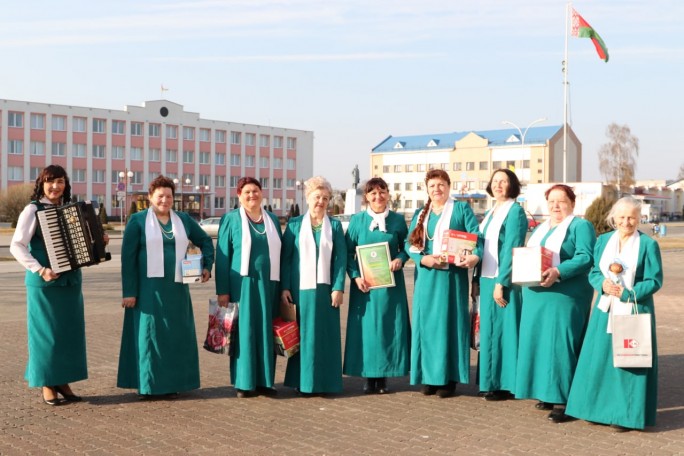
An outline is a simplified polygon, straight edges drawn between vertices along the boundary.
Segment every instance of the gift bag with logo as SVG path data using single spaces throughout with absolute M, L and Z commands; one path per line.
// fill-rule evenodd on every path
M 477 297 L 473 300 L 470 314 L 471 336 L 471 348 L 479 351 L 480 347 L 480 299 L 481 298 Z
M 216 299 L 209 299 L 209 320 L 207 333 L 203 347 L 210 352 L 231 355 L 234 344 L 232 342 L 237 338 L 238 320 L 238 303 L 234 302 L 230 302 L 227 307 L 223 307 L 219 306 Z
M 652 362 L 651 314 L 645 313 L 639 314 L 636 300 L 632 307 L 632 314 L 628 315 L 613 315 L 612 328 L 613 363 L 615 368 L 652 368 Z

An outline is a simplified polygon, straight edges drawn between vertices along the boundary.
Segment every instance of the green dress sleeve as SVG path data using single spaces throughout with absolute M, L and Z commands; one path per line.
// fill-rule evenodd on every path
M 281 257 L 281 289 L 292 291 L 292 276 L 293 260 L 295 244 L 295 229 L 296 229 L 294 220 L 290 220 L 287 224 L 282 238 Z
M 211 237 L 208 235 L 194 219 L 185 213 L 178 213 L 181 217 L 183 222 L 189 239 L 195 246 L 199 247 L 202 253 L 203 267 L 211 273 L 214 262 L 215 251 Z
M 416 227 L 419 216 L 422 209 L 417 209 L 414 214 L 406 237 L 404 250 L 407 255 L 414 261 L 417 268 L 421 267 L 421 257 L 423 256 L 422 252 L 414 252 L 410 250 L 412 246 L 409 239 L 410 235 Z
M 658 243 L 646 235 L 640 234 L 640 252 L 639 259 L 641 263 L 637 267 L 637 271 L 633 288 L 630 290 L 625 289 L 620 299 L 625 302 L 629 299 L 638 303 L 643 300 L 648 299 L 662 287 L 663 279 L 662 260 Z
M 358 246 L 359 238 L 359 228 L 363 214 L 361 213 L 352 216 L 345 236 L 347 251 L 347 273 L 352 281 L 356 278 L 361 277 L 360 269 L 356 260 L 356 247 Z
M 138 257 L 141 247 L 141 237 L 144 236 L 143 225 L 145 217 L 141 212 L 130 217 L 123 236 L 121 251 L 121 263 L 122 293 L 124 298 L 133 297 L 138 297 L 140 274 Z
M 572 257 L 562 261 L 557 267 L 560 273 L 560 281 L 572 278 L 579 275 L 587 275 L 593 264 L 593 254 L 596 238 L 593 225 L 585 220 L 575 218 L 568 228 L 568 233 L 566 233 L 566 239 L 571 235 L 574 240 L 574 252 Z
M 515 202 L 506 217 L 504 223 L 505 229 L 503 230 L 503 242 L 500 241 L 500 245 L 498 254 L 499 258 L 498 274 L 496 283 L 509 288 L 512 284 L 512 248 L 524 246 L 525 239 L 528 228 L 527 218 L 522 208 Z
M 347 266 L 347 247 L 344 232 L 340 222 L 336 220 L 331 220 L 332 224 L 333 245 L 331 263 L 331 283 L 333 291 L 340 291 L 344 292 L 345 281 L 345 277 Z
M 231 238 L 230 213 L 222 215 L 217 239 L 215 277 L 216 291 L 217 295 L 230 294 L 230 269 L 233 252 Z

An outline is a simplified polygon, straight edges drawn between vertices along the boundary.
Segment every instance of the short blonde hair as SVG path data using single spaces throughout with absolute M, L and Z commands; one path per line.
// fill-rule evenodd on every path
M 328 180 L 321 176 L 316 176 L 311 178 L 304 182 L 305 197 L 308 198 L 310 194 L 317 190 L 321 189 L 327 191 L 331 198 L 333 192 L 332 187 Z
M 633 210 L 638 212 L 638 216 L 640 216 L 642 204 L 641 201 L 631 196 L 626 196 L 619 199 L 611 208 L 606 218 L 606 222 L 611 228 L 616 229 L 615 220 L 615 216 L 619 209 L 620 209 L 624 206 L 630 206 Z

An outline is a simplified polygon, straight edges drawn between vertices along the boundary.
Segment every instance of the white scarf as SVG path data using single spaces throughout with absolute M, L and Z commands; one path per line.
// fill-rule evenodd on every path
M 151 278 L 164 277 L 164 253 L 162 233 L 162 228 L 153 209 L 149 207 L 145 222 L 146 249 L 147 257 L 147 277 Z M 179 216 L 171 209 L 169 215 L 172 225 L 172 231 L 175 243 L 175 258 L 176 262 L 175 273 L 175 282 L 182 283 L 182 278 L 181 265 L 186 253 L 189 242 L 184 226 Z
M 450 198 L 447 199 L 438 220 L 433 233 L 432 246 L 432 254 L 440 251 L 444 232 L 449 229 L 454 205 L 454 201 Z M 425 248 L 428 229 L 428 225 L 431 211 L 433 212 L 431 205 L 423 221 L 423 249 Z M 414 253 L 420 252 L 422 250 L 412 245 L 409 250 Z
M 484 251 L 483 255 L 481 277 L 492 278 L 497 277 L 499 272 L 498 257 L 498 243 L 500 230 L 509 212 L 515 201 L 509 198 L 505 203 L 501 204 L 498 208 L 496 207 L 489 211 L 483 220 L 480 225 L 480 232 L 484 232 L 485 227 L 491 217 L 492 220 L 488 227 L 485 236 Z
M 326 214 L 323 219 L 320 239 L 319 254 L 318 261 L 316 261 L 316 246 L 311 223 L 310 213 L 307 211 L 302 220 L 299 238 L 300 260 L 300 290 L 315 289 L 318 283 L 331 284 L 330 272 L 333 243 L 332 240 L 332 225 Z
M 375 213 L 369 206 L 366 211 L 368 215 L 372 218 L 369 228 L 370 231 L 373 231 L 376 227 L 382 232 L 386 232 L 386 218 L 389 213 L 389 206 L 387 206 L 384 212 L 380 213 Z
M 638 256 L 640 245 L 640 236 L 638 231 L 635 231 L 625 243 L 620 252 L 619 243 L 619 232 L 615 231 L 611 236 L 602 254 L 599 264 L 600 269 L 605 277 L 613 281 L 616 279 L 616 275 L 610 272 L 609 268 L 615 259 L 619 259 L 626 266 L 621 274 L 618 276 L 619 284 L 629 290 L 633 289 L 635 274 L 637 268 Z M 606 332 L 612 334 L 612 315 L 630 315 L 632 311 L 632 303 L 625 303 L 615 296 L 602 294 L 599 301 L 598 308 L 604 312 L 610 312 Z
M 552 267 L 557 267 L 560 263 L 560 252 L 562 244 L 566 236 L 568 227 L 574 218 L 572 214 L 564 218 L 562 222 L 556 226 L 554 231 L 546 240 L 544 247 L 545 247 L 553 252 Z M 550 230 L 551 229 L 550 220 L 547 220 L 538 227 L 531 236 L 527 244 L 528 247 L 533 247 L 540 246 L 543 239 Z
M 276 231 L 276 228 L 269 215 L 262 211 L 262 216 L 266 233 L 269 251 L 270 269 L 270 280 L 275 281 L 280 281 L 280 263 L 281 241 Z M 248 276 L 252 241 L 252 236 L 247 214 L 244 208 L 240 206 L 239 211 L 241 219 L 241 248 L 242 252 L 240 270 L 240 275 L 244 277 Z

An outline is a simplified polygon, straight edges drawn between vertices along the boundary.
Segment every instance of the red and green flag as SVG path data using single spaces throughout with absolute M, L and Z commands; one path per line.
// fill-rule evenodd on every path
M 596 31 L 589 24 L 586 20 L 573 9 L 572 12 L 572 22 L 571 35 L 575 37 L 584 38 L 590 38 L 594 45 L 598 54 L 599 58 L 607 62 L 609 58 L 607 47 Z

